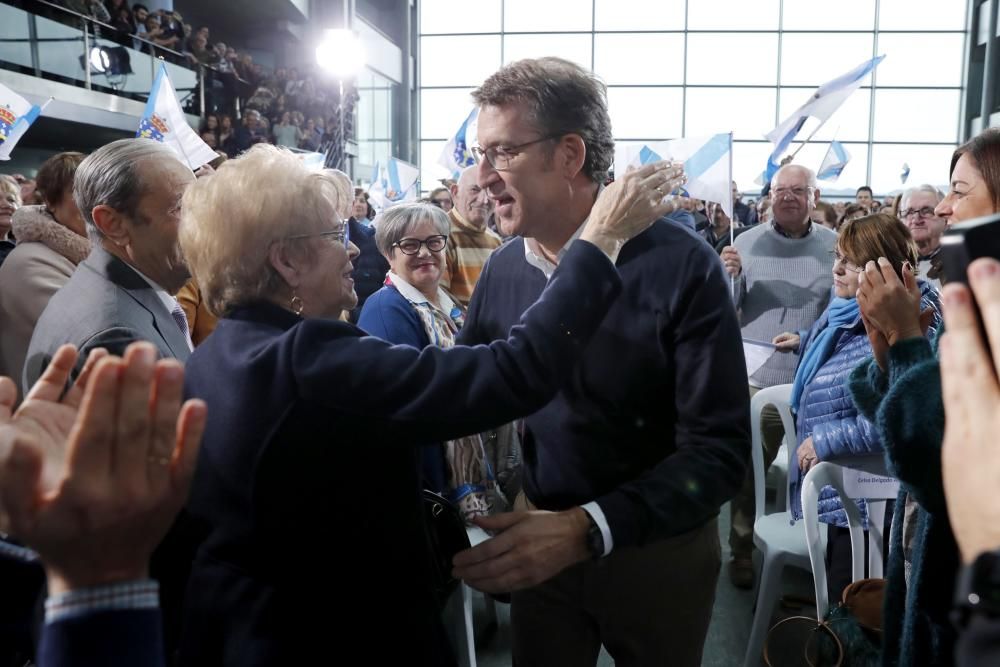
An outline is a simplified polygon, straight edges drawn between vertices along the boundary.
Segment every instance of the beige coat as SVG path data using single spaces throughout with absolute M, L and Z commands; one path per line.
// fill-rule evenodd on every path
M 42 206 L 26 206 L 19 209 L 13 217 L 12 226 L 18 243 L 0 267 L 0 375 L 10 376 L 20 386 L 24 362 L 35 324 L 54 293 L 66 283 L 79 263 L 89 254 L 90 244 L 87 239 L 76 234 L 54 220 Z

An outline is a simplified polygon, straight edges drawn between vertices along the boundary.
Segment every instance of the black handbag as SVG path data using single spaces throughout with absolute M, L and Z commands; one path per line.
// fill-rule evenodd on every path
M 456 554 L 471 547 L 463 517 L 455 505 L 439 494 L 423 488 L 422 493 L 422 502 L 425 530 L 429 547 L 429 558 L 431 570 L 431 582 L 440 603 L 444 603 L 459 585 L 459 580 L 452 577 L 453 559 Z

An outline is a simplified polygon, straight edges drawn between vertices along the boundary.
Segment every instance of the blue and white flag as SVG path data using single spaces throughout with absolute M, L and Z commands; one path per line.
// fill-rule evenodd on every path
M 664 142 L 656 142 L 626 147 L 616 152 L 615 166 L 623 172 L 629 166 L 638 166 L 665 159 L 684 162 L 684 172 L 687 178 L 685 189 L 691 197 L 720 204 L 732 220 L 733 210 L 731 183 L 732 179 L 732 132 L 715 135 L 677 139 Z
M 34 121 L 41 113 L 44 107 L 48 102 L 43 106 L 33 105 L 12 90 L 0 84 L 0 160 L 9 160 L 12 150 Z
M 382 210 L 398 203 L 418 200 L 418 187 L 419 169 L 413 165 L 392 156 L 384 167 L 376 163 L 369 192 L 369 198 L 374 208 Z
M 910 166 L 906 163 L 902 164 L 902 168 L 900 176 L 902 184 L 905 184 L 911 171 Z
M 217 158 L 217 153 L 203 141 L 197 133 L 190 127 L 177 99 L 174 89 L 169 79 L 165 65 L 162 62 L 154 82 L 135 137 L 147 138 L 162 142 L 174 149 L 178 156 L 193 171 Z
M 819 180 L 836 181 L 839 177 L 849 161 L 851 157 L 845 147 L 837 140 L 832 141 L 816 175 Z
M 475 160 L 471 152 L 469 137 L 476 137 L 476 123 L 478 115 L 478 108 L 473 108 L 457 131 L 455 135 L 448 140 L 439 158 L 438 163 L 445 167 L 453 177 L 457 179 L 463 169 L 475 165 Z
M 768 182 L 780 166 L 781 155 L 785 152 L 810 117 L 818 119 L 821 127 L 848 97 L 860 87 L 866 77 L 878 66 L 885 57 L 881 55 L 863 63 L 844 74 L 821 85 L 810 98 L 786 119 L 765 136 L 775 146 L 762 176 L 763 182 Z

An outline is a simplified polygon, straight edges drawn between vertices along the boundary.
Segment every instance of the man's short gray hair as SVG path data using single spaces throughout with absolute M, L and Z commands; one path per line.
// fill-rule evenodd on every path
M 406 237 L 420 222 L 427 220 L 431 221 L 439 234 L 447 236 L 450 230 L 450 222 L 448 216 L 439 208 L 433 205 L 418 203 L 410 203 L 393 206 L 384 211 L 373 223 L 376 230 L 375 237 L 376 245 L 380 253 L 386 256 L 390 256 L 395 243 Z
M 916 193 L 921 192 L 933 195 L 937 205 L 944 199 L 944 195 L 939 189 L 932 185 L 926 184 L 922 184 L 911 188 L 904 191 L 900 201 L 898 214 L 907 208 L 907 204 L 911 196 Z
M 142 138 L 131 138 L 114 141 L 103 146 L 84 159 L 78 167 L 74 178 L 73 191 L 74 199 L 84 219 L 91 239 L 99 244 L 103 235 L 93 222 L 92 211 L 97 205 L 106 205 L 135 221 L 138 205 L 146 189 L 146 184 L 142 183 L 141 174 L 142 165 L 149 160 L 160 159 L 180 160 L 171 148 L 158 141 Z

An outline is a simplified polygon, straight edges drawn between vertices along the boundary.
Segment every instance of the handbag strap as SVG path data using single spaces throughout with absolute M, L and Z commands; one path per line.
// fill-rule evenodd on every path
M 817 667 L 808 657 L 809 648 L 818 632 L 823 631 L 827 632 L 834 642 L 837 650 L 838 657 L 833 667 L 842 667 L 845 654 L 842 642 L 826 621 L 817 622 L 815 618 L 804 616 L 793 616 L 781 620 L 770 628 L 764 642 L 763 655 L 764 664 L 768 667 L 774 667 L 770 661 L 769 650 L 770 641 L 775 630 L 781 626 L 794 621 L 804 621 L 814 626 L 809 641 L 806 645 L 804 658 L 808 667 Z

